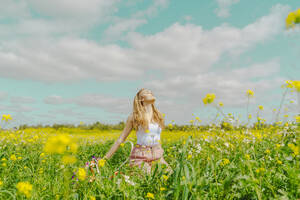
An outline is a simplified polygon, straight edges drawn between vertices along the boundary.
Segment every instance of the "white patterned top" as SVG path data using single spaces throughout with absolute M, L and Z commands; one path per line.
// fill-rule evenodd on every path
M 137 133 L 136 131 L 137 137 L 137 144 L 142 145 L 152 146 L 158 144 L 159 144 L 161 129 L 157 123 L 150 123 L 149 126 L 149 131 L 147 134 L 144 129 L 139 126 Z

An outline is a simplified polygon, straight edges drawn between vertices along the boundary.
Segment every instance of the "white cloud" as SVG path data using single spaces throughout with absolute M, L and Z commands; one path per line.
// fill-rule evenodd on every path
M 120 0 L 91 0 L 85 1 L 75 0 L 61 0 L 41 1 L 37 0 L 21 1 L 20 2 L 4 0 L 0 4 L 0 18 L 9 19 L 13 19 L 10 24 L 2 23 L 0 25 L 0 37 L 5 40 L 7 39 L 24 38 L 52 36 L 56 37 L 58 35 L 79 35 L 86 32 L 91 28 L 102 23 L 111 21 L 112 15 L 118 11 L 117 6 Z
M 220 17 L 225 18 L 230 16 L 229 10 L 232 5 L 237 3 L 240 1 L 238 0 L 217 0 L 218 7 L 219 8 L 215 9 L 215 13 Z
M 0 90 L 0 101 L 4 100 L 8 97 L 8 93 L 6 92 L 1 92 Z
M 240 29 L 224 24 L 211 30 L 205 30 L 200 26 L 192 24 L 181 25 L 176 23 L 163 31 L 150 36 L 146 36 L 136 33 L 131 33 L 128 38 L 129 43 L 133 48 L 123 48 L 117 45 L 112 44 L 106 45 L 100 45 L 94 42 L 74 37 L 65 37 L 58 39 L 48 39 L 47 41 L 37 38 L 28 40 L 2 42 L 0 49 L 0 62 L 1 76 L 17 79 L 29 79 L 47 82 L 67 82 L 94 78 L 99 81 L 131 80 L 142 76 L 147 69 L 160 70 L 164 75 L 173 76 L 179 73 L 193 75 L 206 72 L 210 69 L 213 64 L 217 63 L 222 55 L 228 53 L 232 56 L 236 56 L 246 51 L 260 42 L 264 42 L 280 32 L 284 25 L 279 21 L 286 12 L 287 7 L 278 5 L 273 8 L 270 14 L 245 27 Z
M 25 1 L 19 1 L 5 0 L 1 0 L 0 3 L 0 19 L 6 19 L 10 17 L 14 18 L 17 17 L 29 17 L 30 15 Z
M 53 40 L 47 41 L 35 39 L 23 41 L 16 44 L 8 42 L 9 43 L 3 45 L 0 51 L 0 69 L 3 70 L 2 77 L 7 77 L 17 79 L 30 79 L 45 82 L 57 82 L 55 81 L 66 82 L 92 78 L 101 81 L 108 81 L 124 79 L 131 79 L 136 77 L 142 75 L 143 69 L 138 69 L 133 65 L 132 52 L 122 48 L 117 45 L 111 45 L 101 46 L 94 42 L 82 39 L 70 38 L 63 38 L 58 40 Z
M 99 94 L 85 94 L 83 95 L 71 98 L 64 98 L 60 96 L 56 95 L 49 96 L 44 99 L 44 102 L 48 104 L 58 105 L 65 104 L 73 104 L 77 105 L 81 107 L 92 107 L 101 109 L 108 112 L 125 114 L 129 113 L 132 107 L 132 101 L 127 98 L 119 97 L 115 97 Z
M 56 18 L 64 20 L 68 19 L 69 20 L 90 21 L 92 22 L 108 14 L 112 10 L 116 11 L 115 4 L 121 1 L 117 0 L 89 0 L 85 1 L 77 0 L 55 0 L 47 1 L 33 0 L 29 0 L 29 5 L 36 11 L 41 14 L 49 17 Z
M 29 106 L 18 104 L 13 104 L 9 105 L 0 105 L 0 109 L 5 111 L 20 112 L 30 112 L 36 110 L 36 108 Z
M 35 103 L 36 101 L 34 98 L 25 96 L 11 96 L 10 99 L 11 103 Z
M 50 96 L 49 96 L 45 98 L 44 99 L 44 103 L 49 104 L 56 105 L 68 103 L 68 101 L 60 96 L 56 95 L 52 95 Z
M 127 32 L 132 32 L 138 27 L 142 25 L 147 23 L 148 21 L 147 19 L 155 16 L 160 9 L 163 9 L 167 7 L 169 3 L 169 0 L 154 0 L 152 4 L 145 10 L 141 10 L 137 12 L 132 14 L 130 18 L 124 18 L 126 19 L 114 16 L 112 20 L 114 22 L 109 27 L 104 33 L 104 38 L 103 40 L 107 42 L 111 42 L 115 40 L 126 40 L 125 36 Z
M 250 100 L 250 112 L 254 112 L 257 104 L 263 104 L 265 105 L 277 98 L 279 102 L 279 98 L 274 96 L 270 96 L 270 90 L 278 89 L 285 79 L 278 76 L 280 68 L 278 63 L 279 59 L 273 59 L 263 63 L 257 63 L 250 66 L 245 66 L 241 69 L 221 69 L 211 72 L 195 75 L 183 76 L 179 75 L 166 77 L 162 80 L 158 81 L 149 81 L 144 84 L 144 87 L 149 88 L 154 91 L 156 95 L 162 98 L 162 100 L 158 100 L 160 107 L 167 111 L 176 121 L 187 122 L 192 118 L 192 113 L 194 113 L 196 109 L 202 109 L 203 118 L 205 116 L 206 110 L 214 112 L 215 108 L 208 106 L 205 110 L 202 100 L 207 93 L 215 93 L 216 97 L 215 102 L 223 101 L 224 107 L 228 109 L 245 108 L 247 103 L 246 92 L 249 89 L 253 90 L 255 94 L 255 98 Z M 254 77 L 262 79 L 257 81 L 252 80 Z
M 106 29 L 104 34 L 105 36 L 104 40 L 108 41 L 112 41 L 117 39 L 120 40 L 124 40 L 124 36 L 123 35 L 129 31 L 133 31 L 139 26 L 147 23 L 147 20 L 143 19 L 137 19 L 131 18 L 133 19 L 127 19 L 117 18 L 114 23 L 114 24 L 110 26 Z

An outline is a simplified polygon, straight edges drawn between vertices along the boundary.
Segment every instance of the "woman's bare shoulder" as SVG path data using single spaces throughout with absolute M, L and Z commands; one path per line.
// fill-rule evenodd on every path
M 133 113 L 130 113 L 127 119 L 127 121 L 128 121 L 132 122 L 134 118 L 133 115 Z

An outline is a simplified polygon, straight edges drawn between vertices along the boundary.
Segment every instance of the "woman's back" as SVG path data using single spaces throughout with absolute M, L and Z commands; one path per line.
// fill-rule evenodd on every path
M 160 138 L 161 129 L 158 124 L 159 123 L 150 123 L 149 126 L 149 130 L 148 134 L 140 125 L 139 127 L 137 133 L 136 131 L 137 139 L 137 144 L 141 145 L 152 146 L 158 144 L 159 144 Z

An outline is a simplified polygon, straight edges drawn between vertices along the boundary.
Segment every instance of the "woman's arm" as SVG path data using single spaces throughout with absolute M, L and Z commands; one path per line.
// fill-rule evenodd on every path
M 131 113 L 127 119 L 125 127 L 119 138 L 117 139 L 111 148 L 104 157 L 105 158 L 109 159 L 117 150 L 119 147 L 121 143 L 123 143 L 130 133 L 132 129 L 133 125 L 132 124 L 133 120 L 133 116 Z

